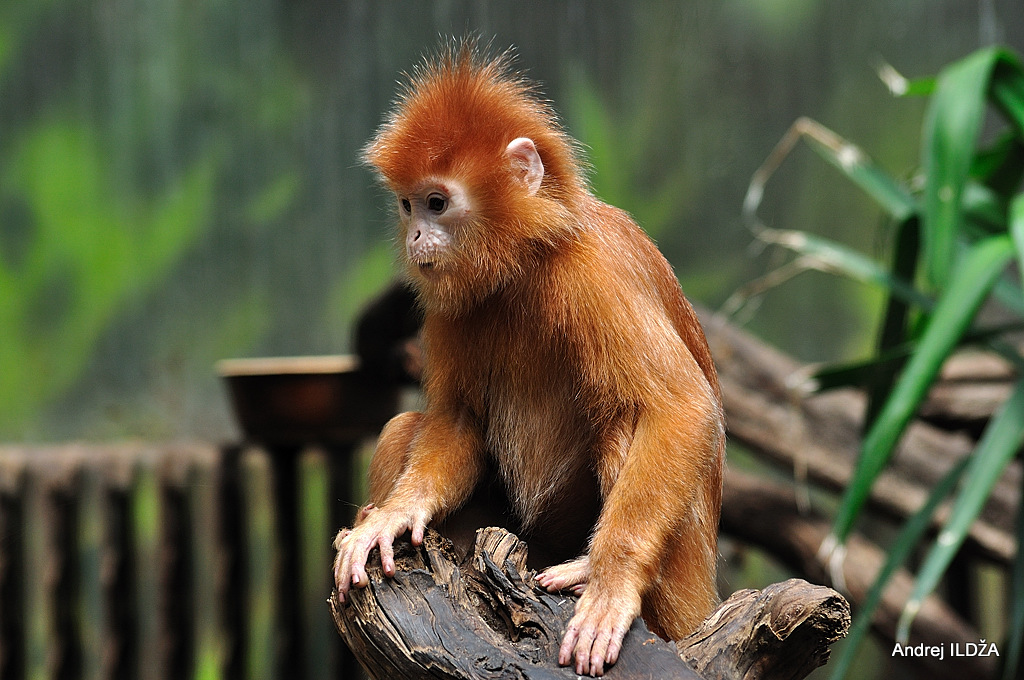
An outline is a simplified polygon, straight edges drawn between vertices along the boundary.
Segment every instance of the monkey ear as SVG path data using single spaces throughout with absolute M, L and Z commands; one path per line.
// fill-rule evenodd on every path
M 544 167 L 539 154 L 533 141 L 525 137 L 519 137 L 508 144 L 506 151 L 513 174 L 526 185 L 529 195 L 535 195 L 540 188 L 544 173 Z

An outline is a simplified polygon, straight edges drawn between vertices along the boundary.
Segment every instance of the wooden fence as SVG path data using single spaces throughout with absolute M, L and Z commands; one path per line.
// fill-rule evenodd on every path
M 350 520 L 353 446 L 262 448 L 140 443 L 111 446 L 88 445 L 0 447 L 0 680 L 186 679 L 333 678 L 355 677 L 356 670 L 333 627 L 326 602 L 330 589 L 331 539 L 338 526 Z

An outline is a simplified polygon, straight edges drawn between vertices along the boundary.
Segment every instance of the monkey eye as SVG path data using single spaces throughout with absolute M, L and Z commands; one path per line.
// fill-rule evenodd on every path
M 447 198 L 440 194 L 434 193 L 427 197 L 427 206 L 430 211 L 440 214 L 446 210 L 448 203 Z
M 411 203 L 409 199 L 404 197 L 400 199 L 400 204 L 403 211 L 407 214 L 411 213 Z

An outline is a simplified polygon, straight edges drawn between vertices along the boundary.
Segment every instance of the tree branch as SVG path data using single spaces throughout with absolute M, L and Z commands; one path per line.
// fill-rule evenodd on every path
M 556 666 L 557 650 L 576 598 L 548 593 L 533 585 L 533 572 L 526 569 L 526 545 L 503 529 L 480 529 L 473 553 L 460 563 L 450 543 L 432 530 L 419 550 L 403 539 L 396 544 L 396 577 L 384 578 L 376 550 L 368 563 L 369 587 L 353 591 L 344 605 L 333 595 L 329 603 L 339 632 L 372 678 L 509 678 L 536 679 L 577 678 L 571 668 Z M 798 680 L 828 659 L 828 645 L 847 633 L 850 609 L 843 598 L 830 589 L 793 580 L 758 591 L 738 592 L 709 617 L 700 630 L 677 647 L 656 637 L 638 618 L 627 635 L 618 662 L 606 672 L 609 679 L 652 678 L 698 680 L 702 677 Z
M 731 469 L 726 476 L 721 525 L 722 532 L 751 545 L 757 545 L 795 571 L 816 582 L 828 582 L 827 567 L 819 560 L 818 549 L 830 528 L 830 523 L 822 516 L 800 513 L 792 490 Z M 978 642 L 979 633 L 968 625 L 941 599 L 933 595 L 926 599 L 912 629 L 911 644 L 944 645 L 954 642 Z M 854 604 L 863 602 L 885 560 L 884 552 L 858 533 L 849 537 L 843 569 L 847 595 Z M 887 640 L 894 639 L 896 624 L 913 585 L 913 578 L 906 570 L 898 570 L 893 576 L 873 619 L 873 629 Z M 928 667 L 933 677 L 958 680 L 966 676 L 989 677 L 994 669 L 991 658 L 983 657 L 950 657 L 940 660 L 926 657 L 916 660 Z
M 810 370 L 717 316 L 698 310 L 719 369 L 729 437 L 753 450 L 757 455 L 792 470 L 798 482 L 809 480 L 837 493 L 848 485 L 861 445 L 861 422 L 865 401 L 863 395 L 853 390 L 839 390 L 811 396 L 801 386 Z M 974 439 L 962 433 L 951 433 L 919 421 L 910 426 L 889 466 L 878 479 L 871 493 L 870 508 L 902 521 L 923 504 L 931 488 L 956 462 L 973 451 Z M 979 520 L 972 526 L 966 547 L 990 559 L 1009 565 L 1016 551 L 1013 527 L 1021 480 L 1021 462 L 1012 462 L 998 483 Z M 945 511 L 940 511 L 937 522 L 943 520 Z

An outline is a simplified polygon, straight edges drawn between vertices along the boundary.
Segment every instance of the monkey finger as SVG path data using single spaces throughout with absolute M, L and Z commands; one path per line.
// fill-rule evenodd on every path
M 590 674 L 590 655 L 596 633 L 594 626 L 588 621 L 587 617 L 577 614 L 570 621 L 559 652 L 559 664 L 564 665 L 569 665 L 575 657 L 576 662 L 575 667 L 577 674 Z
M 339 552 L 335 564 L 334 576 L 335 578 L 335 587 L 340 601 L 344 602 L 351 583 L 350 572 L 348 565 L 347 553 L 343 552 Z
M 344 529 L 339 530 L 333 542 L 333 547 L 336 551 L 340 550 L 344 541 L 351 533 L 351 529 L 347 528 L 342 528 Z
M 335 557 L 333 565 L 333 574 L 335 587 L 340 593 L 341 589 L 342 573 L 343 573 L 342 568 L 343 556 L 340 550 Z
M 622 644 L 626 631 L 621 631 L 615 630 L 609 642 L 605 660 L 606 664 L 610 665 L 616 663 L 620 652 L 621 652 Z
M 569 564 L 559 564 L 561 565 L 549 567 L 537 575 L 537 581 L 547 590 L 552 593 L 562 590 L 569 590 L 587 583 L 587 573 L 581 571 L 573 565 Z
M 388 577 L 394 577 L 396 569 L 394 558 L 394 549 L 392 541 L 383 536 L 378 543 L 380 550 L 380 556 L 382 569 Z
M 413 545 L 418 546 L 423 544 L 426 526 L 426 522 L 418 518 L 414 519 L 412 524 L 411 541 Z
M 376 507 L 374 503 L 369 503 L 358 510 L 356 521 L 358 523 L 365 519 Z
M 541 586 L 550 592 L 556 592 L 562 589 L 562 584 L 556 574 L 547 571 L 536 575 L 535 578 Z
M 352 585 L 365 586 L 368 582 L 364 566 L 368 557 L 369 551 L 373 541 L 373 536 L 369 541 L 361 537 L 361 532 L 353 532 L 344 542 L 343 549 L 339 552 L 340 562 L 340 567 L 336 572 L 336 584 L 342 600 Z
M 613 636 L 613 632 L 611 629 L 602 627 L 597 632 L 589 652 L 589 659 L 590 673 L 595 676 L 603 676 L 605 663 L 611 664 L 612 660 L 609 657 L 609 645 Z
M 346 537 L 338 551 L 335 559 L 334 568 L 335 581 L 336 587 L 343 599 L 350 585 L 351 563 L 351 549 L 350 540 Z
M 592 667 L 591 662 L 595 637 L 597 632 L 592 626 L 584 625 L 581 629 L 577 643 L 573 652 L 575 656 L 576 660 L 575 668 L 578 675 L 589 675 L 592 671 Z
M 575 591 L 577 586 L 584 584 L 589 580 L 589 558 L 585 557 L 550 567 L 536 576 L 537 581 L 550 592 L 571 589 Z
M 356 587 L 363 588 L 369 583 L 368 575 L 367 575 L 364 564 L 357 562 L 353 566 L 351 574 L 351 584 Z
M 559 650 L 558 661 L 559 665 L 564 666 L 568 665 L 573 660 L 573 652 L 576 646 L 579 635 L 579 626 L 574 620 L 570 620 L 565 633 Z

